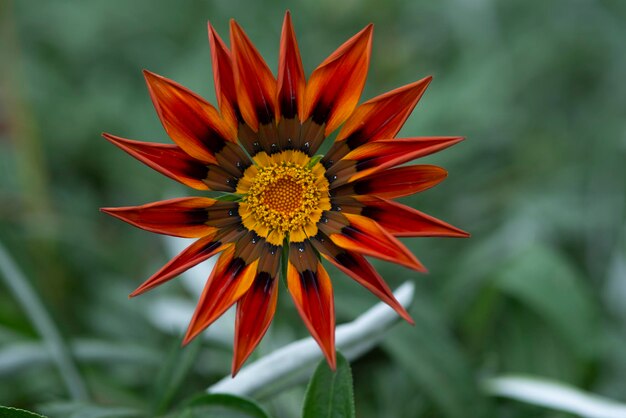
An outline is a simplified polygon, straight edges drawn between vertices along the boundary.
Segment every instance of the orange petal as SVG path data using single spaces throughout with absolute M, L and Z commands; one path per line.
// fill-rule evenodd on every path
M 348 141 L 352 150 L 363 143 L 378 139 L 389 138 L 394 138 L 422 96 L 433 77 L 427 77 L 418 81 L 396 89 L 374 98 L 358 106 L 343 125 L 335 141 Z
M 351 151 L 340 161 L 327 170 L 329 176 L 337 175 L 338 180 L 334 185 L 335 187 L 343 183 L 350 182 L 369 175 L 442 150 L 456 144 L 464 139 L 463 137 L 417 137 L 419 138 L 387 139 L 382 139 L 369 142 Z
M 336 366 L 335 337 L 335 319 L 333 293 L 329 276 L 319 261 L 310 269 L 302 270 L 293 265 L 291 256 L 288 264 L 287 279 L 288 288 L 300 315 L 311 334 L 322 350 L 331 369 L 335 370 Z
M 231 20 L 230 28 L 235 84 L 239 106 L 243 118 L 250 127 L 256 131 L 259 125 L 269 124 L 276 119 L 277 108 L 276 103 L 276 82 L 269 68 L 257 50 L 242 29 L 235 21 Z
M 190 187 L 200 190 L 207 190 L 208 186 L 201 180 L 207 177 L 208 168 L 205 164 L 191 157 L 176 145 L 143 142 L 127 139 L 104 133 L 103 137 L 129 154 L 155 170 L 165 175 Z
M 240 115 L 237 100 L 231 54 L 223 41 L 209 22 L 208 26 L 209 40 L 210 44 L 215 90 L 218 103 L 223 118 L 232 126 L 237 126 Z
M 356 181 L 334 189 L 332 192 L 335 196 L 354 195 L 375 195 L 379 197 L 390 199 L 409 195 L 426 190 L 436 185 L 445 179 L 447 172 L 442 168 L 431 165 L 416 165 L 412 166 L 406 166 L 385 170 Z
M 232 368 L 232 375 L 234 376 L 259 343 L 269 327 L 275 312 L 278 292 L 277 279 L 267 272 L 263 271 L 257 273 L 252 285 L 243 297 L 238 301 L 235 328 L 236 332 L 235 335 L 234 354 Z
M 364 86 L 370 60 L 373 25 L 370 24 L 342 45 L 323 62 L 311 75 L 306 87 L 303 117 L 303 121 L 311 117 L 313 121 L 320 125 L 326 123 L 325 134 L 326 136 L 333 131 L 350 116 L 356 106 Z
M 405 266 L 414 270 L 422 272 L 426 272 L 425 268 L 416 258 L 398 239 L 393 236 L 374 221 L 366 217 L 353 214 L 346 213 L 342 215 L 348 220 L 349 225 L 345 226 L 339 231 L 334 231 L 328 230 L 324 231 L 335 244 L 342 248 Z
M 415 324 L 408 313 L 395 297 L 389 287 L 367 260 L 359 254 L 348 250 L 342 249 L 327 240 L 312 239 L 312 242 L 321 254 L 343 272 L 350 277 L 366 288 L 396 311 L 401 317 L 411 324 Z
M 229 246 L 221 255 L 206 284 L 182 344 L 188 343 L 211 324 L 239 299 L 245 294 L 252 284 L 258 263 L 258 259 L 247 265 L 243 259 L 235 256 L 235 246 Z
M 196 238 L 205 236 L 215 231 L 214 227 L 208 225 L 209 216 L 208 209 L 218 201 L 208 198 L 191 197 L 193 198 L 180 198 L 157 202 L 139 206 L 112 208 L 104 208 L 100 210 L 139 228 L 156 233 L 188 238 Z
M 299 50 L 291 19 L 290 11 L 287 11 L 284 19 L 281 37 L 277 90 L 278 103 L 280 107 L 280 112 L 283 118 L 288 119 L 292 119 L 296 117 L 303 111 L 303 107 L 305 83 L 305 77 Z
M 171 279 L 212 256 L 223 250 L 225 245 L 221 240 L 216 239 L 215 232 L 198 240 L 184 250 L 169 262 L 134 291 L 129 297 L 137 296 Z
M 154 106 L 165 129 L 172 140 L 190 155 L 195 158 L 207 163 L 216 163 L 214 155 L 224 147 L 226 141 L 236 141 L 236 130 L 222 120 L 217 110 L 201 97 L 173 81 L 150 72 L 144 69 L 144 74 Z
M 358 209 L 339 203 L 342 208 L 345 212 L 352 213 L 357 209 L 357 213 L 370 218 L 374 220 L 393 235 L 401 237 L 469 237 L 470 234 L 445 222 L 409 207 L 396 202 L 372 196 L 355 196 L 354 198 L 364 206 Z

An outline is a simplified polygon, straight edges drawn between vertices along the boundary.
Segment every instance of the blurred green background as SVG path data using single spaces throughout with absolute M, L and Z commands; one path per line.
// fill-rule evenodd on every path
M 175 80 L 215 103 L 206 25 L 208 19 L 226 39 L 230 17 L 239 21 L 275 72 L 282 19 L 287 6 L 291 9 L 307 74 L 341 43 L 368 23 L 375 23 L 372 59 L 364 99 L 432 74 L 435 79 L 400 135 L 465 135 L 468 140 L 426 160 L 449 169 L 449 178 L 436 188 L 405 200 L 415 207 L 472 232 L 472 239 L 409 239 L 405 241 L 431 271 L 426 277 L 387 263 L 374 262 L 393 288 L 407 279 L 416 282 L 415 327 L 398 323 L 379 347 L 352 363 L 358 417 L 569 417 L 562 413 L 483 395 L 477 382 L 485 377 L 516 373 L 550 378 L 626 402 L 626 220 L 625 216 L 626 148 L 626 2 L 619 0 L 568 0 L 316 1 L 291 3 L 276 1 L 136 1 L 0 0 L 0 242 L 24 272 L 75 354 L 94 406 L 153 410 L 158 403 L 163 411 L 230 372 L 231 342 L 220 334 L 181 354 L 179 332 L 170 326 L 174 309 L 160 311 L 157 302 L 193 304 L 195 296 L 179 280 L 132 301 L 125 296 L 171 257 L 163 238 L 131 227 L 98 212 L 99 207 L 132 205 L 194 193 L 135 161 L 99 137 L 102 130 L 130 138 L 162 142 L 168 141 L 153 109 L 140 71 L 145 68 Z M 69 399 L 68 394 L 35 329 L 4 283 L 0 280 L 0 404 L 46 411 L 40 406 Z M 283 287 L 276 320 L 255 356 L 307 335 Z M 338 322 L 350 321 L 377 300 L 333 269 Z M 277 417 L 298 417 L 305 384 L 260 402 Z M 224 323 L 224 336 L 232 332 L 232 319 Z

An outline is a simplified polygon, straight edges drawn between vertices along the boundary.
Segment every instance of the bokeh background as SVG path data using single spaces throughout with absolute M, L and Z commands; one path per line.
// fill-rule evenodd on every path
M 239 21 L 275 72 L 282 18 L 287 6 L 291 9 L 307 74 L 341 43 L 368 23 L 375 23 L 373 53 L 364 99 L 429 75 L 435 79 L 404 128 L 401 136 L 464 135 L 468 140 L 426 160 L 449 169 L 449 178 L 436 188 L 404 200 L 415 207 L 472 232 L 472 239 L 408 239 L 404 241 L 431 270 L 424 276 L 388 263 L 374 262 L 393 287 L 409 279 L 418 286 L 412 312 L 417 325 L 396 324 L 381 345 L 352 363 L 358 417 L 568 417 L 572 415 L 483 395 L 480 379 L 514 373 L 545 377 L 626 402 L 626 164 L 626 2 L 618 0 L 575 0 L 309 1 L 136 1 L 0 0 L 0 243 L 33 287 L 73 353 L 88 388 L 91 408 L 131 408 L 161 412 L 226 375 L 230 368 L 232 320 L 190 351 L 179 350 L 180 334 L 172 324 L 196 297 L 184 277 L 132 301 L 126 295 L 171 257 L 170 243 L 99 213 L 99 207 L 132 205 L 194 193 L 136 162 L 100 137 L 102 130 L 130 138 L 164 142 L 168 140 L 154 112 L 140 71 L 145 68 L 180 82 L 215 103 L 206 25 L 208 19 L 226 39 L 230 17 Z M 0 403 L 69 416 L 68 393 L 35 328 L 4 281 L 0 281 Z M 255 357 L 307 335 L 283 286 L 276 319 Z M 353 319 L 377 300 L 333 269 L 339 323 Z M 276 417 L 299 417 L 305 383 L 261 402 Z

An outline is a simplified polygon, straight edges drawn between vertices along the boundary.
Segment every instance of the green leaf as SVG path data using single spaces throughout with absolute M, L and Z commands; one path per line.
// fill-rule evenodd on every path
M 341 354 L 337 352 L 337 370 L 334 372 L 330 370 L 325 360 L 321 361 L 316 370 L 308 386 L 305 398 L 303 410 L 303 418 L 346 418 L 355 417 L 355 412 L 353 388 L 352 376 L 349 364 Z
M 47 418 L 42 415 L 38 414 L 28 411 L 10 407 L 0 406 L 0 418 Z
M 242 200 L 243 196 L 238 194 L 232 193 L 226 193 L 215 197 L 216 200 L 230 202 L 237 202 Z
M 318 154 L 311 158 L 309 162 L 306 167 L 306 168 L 310 169 L 314 167 L 324 156 L 323 154 Z
M 591 292 L 586 289 L 584 281 L 563 256 L 546 246 L 535 246 L 522 254 L 502 271 L 496 282 L 496 286 L 506 294 L 516 299 L 541 317 L 570 345 L 574 352 L 583 357 L 593 357 L 598 347 L 591 342 L 596 341 L 596 323 L 597 313 L 596 308 L 589 296 Z
M 147 417 L 143 412 L 133 408 L 109 406 L 104 406 L 83 402 L 54 402 L 41 405 L 38 408 L 51 418 L 130 418 Z
M 281 262 L 281 277 L 286 288 L 287 286 L 287 275 L 289 256 L 289 239 L 287 234 L 284 240 L 282 247 Z
M 201 339 L 197 338 L 185 347 L 181 347 L 179 341 L 175 341 L 174 346 L 156 381 L 153 393 L 153 403 L 156 413 L 162 413 L 167 410 L 185 378 L 191 369 L 199 353 L 201 346 Z
M 480 391 L 475 378 L 472 373 L 471 363 L 461 350 L 458 344 L 447 331 L 448 325 L 437 308 L 428 297 L 418 291 L 415 295 L 411 313 L 415 323 L 413 328 L 401 323 L 392 329 L 382 343 L 382 347 L 406 372 L 420 393 L 437 406 L 440 413 L 436 416 L 444 416 L 450 418 L 481 417 L 492 416 L 488 399 Z
M 258 405 L 253 401 L 249 399 L 232 395 L 224 394 L 206 394 L 193 399 L 186 404 L 182 413 L 175 416 L 178 418 L 203 418 L 208 417 L 231 418 L 270 418 L 270 416 Z

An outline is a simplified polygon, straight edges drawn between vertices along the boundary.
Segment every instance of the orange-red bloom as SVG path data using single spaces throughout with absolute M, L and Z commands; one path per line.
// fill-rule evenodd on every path
M 219 111 L 196 94 L 169 79 L 144 71 L 151 98 L 163 125 L 175 145 L 140 142 L 105 134 L 105 138 L 142 162 L 165 175 L 197 190 L 226 192 L 223 196 L 179 198 L 135 207 L 107 208 L 103 211 L 140 228 L 161 234 L 198 239 L 130 294 L 134 297 L 168 280 L 216 254 L 221 254 L 204 290 L 185 337 L 186 344 L 237 302 L 235 345 L 232 369 L 235 374 L 265 334 L 275 312 L 280 268 L 283 264 L 288 289 L 304 322 L 333 369 L 335 365 L 333 292 L 329 276 L 321 263 L 321 256 L 394 308 L 408 323 L 413 321 L 364 255 L 392 262 L 420 272 L 425 268 L 397 237 L 426 236 L 466 237 L 466 232 L 390 199 L 432 188 L 446 177 L 446 170 L 432 165 L 397 166 L 443 149 L 463 140 L 459 137 L 394 138 L 432 80 L 430 76 L 372 99 L 357 107 L 369 65 L 373 26 L 368 25 L 323 61 L 306 81 L 289 12 L 285 14 L 277 79 L 239 25 L 231 20 L 231 47 L 230 51 L 210 24 L 208 30 Z M 338 136 L 325 157 L 314 155 L 326 137 L 341 126 Z

